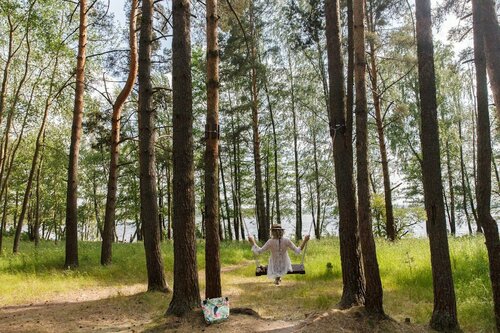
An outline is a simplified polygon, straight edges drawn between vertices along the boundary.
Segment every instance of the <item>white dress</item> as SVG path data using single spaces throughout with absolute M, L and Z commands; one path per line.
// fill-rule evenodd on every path
M 258 255 L 268 250 L 272 251 L 269 261 L 267 272 L 267 276 L 272 279 L 286 275 L 288 271 L 292 271 L 292 267 L 290 259 L 287 250 L 289 248 L 297 254 L 301 254 L 301 249 L 295 245 L 292 241 L 286 238 L 276 239 L 273 238 L 268 240 L 261 248 L 256 245 L 252 245 L 252 251 Z

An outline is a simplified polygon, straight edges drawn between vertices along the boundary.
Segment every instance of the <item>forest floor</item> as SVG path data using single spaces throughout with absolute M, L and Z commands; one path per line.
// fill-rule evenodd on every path
M 231 314 L 229 320 L 218 324 L 206 325 L 200 309 L 182 318 L 163 315 L 172 295 L 160 293 L 147 293 L 145 283 L 125 286 L 99 287 L 48 294 L 27 304 L 20 304 L 0 307 L 0 332 L 6 333 L 23 332 L 173 332 L 186 333 L 191 332 L 236 332 L 240 333 L 251 332 L 271 332 L 275 333 L 296 332 L 430 332 L 425 326 L 398 322 L 392 319 L 377 321 L 370 319 L 364 312 L 362 306 L 347 310 L 331 309 L 327 311 L 310 313 L 284 313 L 277 309 L 264 311 L 268 316 L 262 316 L 257 312 L 250 314 Z M 226 287 L 228 292 L 224 294 L 230 298 L 232 307 L 236 305 L 248 305 L 240 303 L 241 285 L 254 284 L 253 288 L 273 288 L 275 293 L 286 293 L 286 289 L 293 286 L 294 281 L 284 281 L 283 286 L 273 286 L 270 281 L 258 280 L 254 277 L 245 277 Z M 226 267 L 222 270 L 230 271 L 237 267 Z M 203 278 L 202 270 L 199 278 Z
M 79 268 L 70 270 L 63 268 L 65 244 L 43 241 L 38 248 L 27 242 L 22 243 L 21 252 L 15 255 L 7 252 L 13 241 L 8 236 L 3 255 L 0 255 L 0 333 L 23 332 L 175 332 L 183 333 L 210 332 L 413 332 L 429 332 L 428 323 L 432 313 L 433 303 L 432 283 L 428 242 L 424 239 L 405 239 L 393 244 L 382 240 L 377 241 L 377 251 L 384 290 L 384 310 L 393 319 L 378 321 L 367 316 L 362 307 L 343 311 L 335 308 L 342 295 L 342 279 L 338 238 L 328 238 L 312 241 L 309 247 L 305 275 L 287 275 L 280 286 L 276 286 L 267 277 L 255 277 L 255 265 L 248 244 L 241 242 L 221 242 L 222 294 L 230 299 L 231 314 L 228 321 L 207 326 L 199 309 L 182 318 L 164 316 L 173 293 L 147 292 L 147 277 L 143 243 L 113 244 L 113 264 L 104 267 L 99 264 L 100 242 L 80 242 L 79 247 Z M 495 325 L 487 256 L 482 237 L 456 239 L 450 238 L 450 251 L 452 260 L 460 326 L 464 332 L 495 332 Z M 173 276 L 173 243 L 164 241 L 163 246 L 166 279 L 172 288 Z M 197 244 L 200 298 L 205 294 L 204 243 L 200 240 Z M 238 313 L 238 309 L 253 309 L 247 312 Z M 268 257 L 262 256 L 260 262 L 266 262 Z M 296 263 L 301 258 L 293 257 Z

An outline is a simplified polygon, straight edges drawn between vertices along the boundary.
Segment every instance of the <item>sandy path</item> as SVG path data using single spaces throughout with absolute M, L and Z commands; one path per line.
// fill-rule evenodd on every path
M 51 295 L 45 301 L 0 308 L 0 332 L 4 333 L 17 332 L 172 332 L 252 332 L 292 332 L 297 322 L 278 321 L 268 320 L 246 315 L 232 315 L 229 321 L 216 325 L 208 326 L 204 323 L 201 313 L 197 312 L 186 318 L 163 318 L 163 313 L 168 303 L 168 296 L 159 293 L 145 294 L 146 285 L 139 284 L 120 288 L 115 287 L 90 289 L 68 293 Z
M 164 332 L 190 333 L 199 332 L 209 333 L 222 332 L 236 333 L 259 332 L 277 333 L 308 332 L 429 332 L 425 327 L 400 323 L 390 320 L 374 321 L 367 317 L 362 307 L 343 311 L 335 309 L 321 313 L 314 313 L 295 321 L 266 319 L 255 316 L 232 313 L 228 321 L 213 325 L 206 325 L 200 309 L 183 318 L 171 317 L 164 318 L 164 313 L 172 296 L 160 293 L 146 293 L 147 284 L 137 284 L 127 286 L 90 288 L 46 295 L 42 299 L 34 300 L 28 304 L 0 307 L 0 333 L 39 332 Z M 234 285 L 226 291 L 231 300 L 236 300 L 243 289 Z M 242 264 L 223 268 L 226 272 L 242 267 Z M 200 270 L 200 279 L 204 277 L 204 272 Z M 295 312 L 295 318 L 299 317 Z

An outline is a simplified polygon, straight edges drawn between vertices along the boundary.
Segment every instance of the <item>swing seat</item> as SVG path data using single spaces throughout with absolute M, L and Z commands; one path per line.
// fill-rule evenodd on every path
M 305 269 L 303 264 L 292 264 L 292 271 L 288 271 L 287 274 L 305 274 Z M 256 272 L 255 275 L 258 276 L 267 275 L 267 270 L 268 266 L 263 266 L 261 265 L 256 268 Z

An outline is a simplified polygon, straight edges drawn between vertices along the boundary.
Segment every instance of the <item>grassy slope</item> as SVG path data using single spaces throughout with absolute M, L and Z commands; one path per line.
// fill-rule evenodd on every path
M 45 295 L 63 292 L 68 289 L 82 289 L 103 286 L 129 285 L 146 282 L 143 244 L 114 244 L 114 264 L 108 267 L 99 266 L 100 243 L 80 242 L 80 269 L 70 271 L 61 269 L 64 261 L 64 243 L 44 242 L 38 250 L 32 244 L 22 243 L 20 255 L 3 254 L 0 258 L 0 305 L 10 305 L 32 302 Z M 253 259 L 247 243 L 222 243 L 221 258 L 223 267 L 238 265 L 242 266 L 223 273 L 223 288 L 232 294 L 238 294 L 238 304 L 254 308 L 263 315 L 283 319 L 303 319 L 303 314 L 330 309 L 339 300 L 341 291 L 341 277 L 338 239 L 331 238 L 318 241 L 311 241 L 307 251 L 306 264 L 307 275 L 288 275 L 282 287 L 276 288 L 264 277 L 253 277 L 254 270 Z M 386 313 L 400 321 L 409 316 L 413 322 L 426 323 L 430 318 L 433 296 L 428 243 L 426 239 L 408 239 L 393 244 L 380 240 L 376 243 L 384 290 L 384 301 Z M 450 239 L 450 245 L 460 325 L 465 331 L 486 332 L 494 331 L 493 309 L 486 252 L 483 238 L 470 238 Z M 163 245 L 168 282 L 172 284 L 172 244 L 167 242 Z M 198 268 L 204 269 L 204 245 L 199 242 Z M 11 240 L 7 238 L 5 253 L 11 246 Z M 328 272 L 326 266 L 329 261 L 334 269 Z M 201 290 L 204 291 L 204 279 L 200 277 Z M 292 258 L 292 262 L 298 262 L 301 258 Z M 265 262 L 266 258 L 262 257 L 260 262 Z

